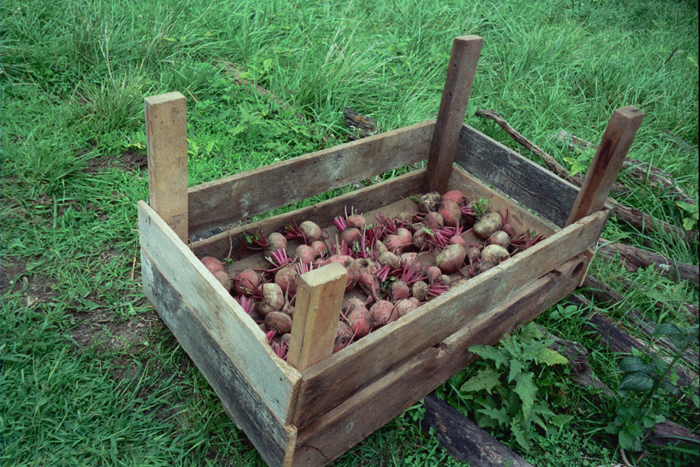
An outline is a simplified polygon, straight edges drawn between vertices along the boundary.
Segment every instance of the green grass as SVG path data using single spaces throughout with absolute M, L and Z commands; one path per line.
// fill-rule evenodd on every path
M 176 1 L 110 2 L 95 0 L 52 2 L 4 1 L 0 7 L 2 38 L 2 233 L 3 286 L 16 282 L 2 292 L 2 460 L 9 465 L 202 465 L 261 465 L 261 460 L 223 411 L 214 393 L 155 315 L 141 292 L 135 203 L 148 197 L 147 174 L 119 166 L 131 153 L 145 154 L 144 96 L 178 90 L 188 98 L 189 179 L 192 185 L 345 142 L 342 111 L 345 105 L 380 121 L 385 131 L 436 117 L 453 37 L 467 33 L 485 37 L 466 122 L 518 151 L 514 142 L 491 122 L 472 116 L 477 107 L 497 110 L 517 129 L 563 163 L 570 154 L 550 138 L 560 129 L 597 143 L 614 108 L 635 104 L 647 114 L 629 155 L 667 170 L 692 197 L 698 198 L 698 154 L 678 146 L 664 131 L 669 131 L 698 149 L 698 4 L 686 1 L 622 0 L 529 2 L 421 1 L 342 2 L 338 1 Z M 566 459 L 590 458 L 592 466 L 619 461 L 614 441 L 600 431 L 611 418 L 610 407 L 596 406 L 590 393 L 572 386 L 566 406 L 580 414 L 563 435 L 542 435 L 536 449 L 523 455 L 535 463 L 558 465 L 547 452 L 577 452 Z M 421 434 L 413 419 L 420 415 L 419 405 L 377 432 L 340 459 L 337 465 L 433 465 L 448 462 L 436 441 Z M 586 344 L 593 369 L 613 389 L 619 382 L 618 359 L 581 327 L 585 309 L 554 307 L 538 320 L 557 334 Z M 625 291 L 626 301 L 653 321 L 681 321 L 683 316 L 659 310 L 655 302 L 698 304 L 698 289 L 669 282 L 649 270 L 628 276 L 654 292 Z M 652 249 L 677 260 L 698 265 L 697 248 L 656 233 L 643 235 L 612 219 L 604 235 Z M 679 226 L 685 216 L 669 195 L 637 185 L 624 202 Z M 228 62 L 290 105 L 284 109 L 252 88 L 238 86 L 225 71 Z M 664 410 L 678 423 L 697 427 L 698 413 L 671 402 Z M 687 457 L 670 450 L 654 450 L 644 462 L 650 465 L 682 464 Z M 592 271 L 613 284 L 621 272 L 597 260 Z M 87 325 L 96 329 L 89 343 L 76 338 Z M 626 320 L 622 307 L 606 309 L 614 319 Z M 117 163 L 97 171 L 92 168 L 97 160 Z M 125 332 L 138 323 L 149 323 L 138 332 Z

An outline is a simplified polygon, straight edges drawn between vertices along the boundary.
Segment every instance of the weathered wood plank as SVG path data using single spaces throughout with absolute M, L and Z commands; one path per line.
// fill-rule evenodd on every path
M 199 319 L 217 341 L 224 352 L 235 362 L 241 373 L 258 392 L 260 397 L 282 423 L 287 423 L 300 373 L 273 353 L 264 334 L 233 298 L 155 212 L 141 200 L 138 204 L 140 242 L 142 247 L 178 293 L 185 297 Z M 181 333 L 188 332 L 187 328 L 180 328 Z
M 337 263 L 332 263 L 318 269 L 306 273 L 300 276 L 296 298 L 293 327 L 287 361 L 297 369 L 302 370 L 326 358 L 332 354 L 343 299 L 347 282 L 348 271 L 341 265 Z
M 565 260 L 581 253 L 595 243 L 606 222 L 608 211 L 593 214 L 580 222 L 560 231 L 543 241 L 486 272 L 436 298 L 404 317 L 372 333 L 321 362 L 304 371 L 293 423 L 300 428 L 315 418 L 332 409 L 398 364 L 397 356 L 401 355 L 408 358 L 440 341 L 464 326 L 476 315 L 497 306 L 525 285 L 532 282 L 562 264 Z
M 584 179 L 583 184 L 568 217 L 566 226 L 590 214 L 603 208 L 613 185 L 619 173 L 639 127 L 645 115 L 642 111 L 632 106 L 628 106 L 614 111 L 604 133 L 603 137 Z
M 470 467 L 532 467 L 532 465 L 482 429 L 475 423 L 444 401 L 439 398 L 434 392 L 424 397 L 425 413 L 420 427 L 427 435 L 432 427 L 441 444 L 452 457 L 464 462 L 468 462 Z
M 426 175 L 423 186 L 423 193 L 435 191 L 442 193 L 446 192 L 459 142 L 460 130 L 463 124 L 480 53 L 483 43 L 483 38 L 471 35 L 458 37 L 454 39 L 436 124 L 431 142 Z
M 448 190 L 457 189 L 476 198 L 485 198 L 488 202 L 489 210 L 495 210 L 508 215 L 508 222 L 515 228 L 516 235 L 529 229 L 533 229 L 542 234 L 548 236 L 552 234 L 559 229 L 544 218 L 537 216 L 496 190 L 490 187 L 458 165 L 454 165 L 453 172 L 448 186 Z
M 334 217 L 343 212 L 344 208 L 354 207 L 357 212 L 367 212 L 397 201 L 419 192 L 424 177 L 425 169 L 419 170 L 400 176 L 385 182 L 381 182 L 314 205 L 259 221 L 230 230 L 192 244 L 192 248 L 197 257 L 210 256 L 221 258 L 226 257 L 230 249 L 234 258 L 247 254 L 244 247 L 245 233 L 262 231 L 268 234 L 274 231 L 281 231 L 285 225 L 293 221 L 310 220 L 321 226 L 331 225 Z
M 178 92 L 164 94 L 145 98 L 145 109 L 150 196 L 150 205 L 173 230 L 184 243 L 188 243 L 188 188 L 187 143 L 186 98 Z
M 165 323 L 176 336 L 180 344 L 197 366 L 221 400 L 226 411 L 240 429 L 244 431 L 269 466 L 282 466 L 289 445 L 294 445 L 296 437 L 295 427 L 283 425 L 241 372 L 215 337 L 217 333 L 200 320 L 198 314 L 181 294 L 177 292 L 160 271 L 146 252 L 142 250 L 142 278 L 145 295 L 154 306 Z
M 189 191 L 189 226 L 190 234 L 204 231 L 215 226 L 222 226 L 300 201 L 327 191 L 345 186 L 352 182 L 369 178 L 396 168 L 426 160 L 435 122 L 431 120 L 302 156 L 193 187 Z
M 506 333 L 512 332 L 519 324 L 529 322 L 546 309 L 567 295 L 576 285 L 587 258 L 579 257 L 569 261 L 556 270 L 524 288 L 502 304 L 472 319 L 465 327 L 440 343 L 439 348 L 430 347 L 402 364 L 398 364 L 388 369 L 384 377 L 350 398 L 328 413 L 299 430 L 293 466 L 319 466 L 326 465 L 434 389 L 477 358 L 464 350 L 471 345 L 493 345 Z
M 547 170 L 467 125 L 463 125 L 460 136 L 458 153 L 455 162 L 485 182 L 504 193 L 528 208 L 533 210 L 560 227 L 564 226 L 577 195 L 578 188 L 559 178 Z

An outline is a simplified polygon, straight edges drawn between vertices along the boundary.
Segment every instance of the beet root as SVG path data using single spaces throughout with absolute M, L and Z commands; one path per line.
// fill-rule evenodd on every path
M 460 245 L 454 244 L 450 244 L 440 252 L 436 259 L 436 264 L 444 274 L 450 274 L 456 272 L 461 266 L 466 256 L 466 249 Z
M 349 326 L 357 339 L 364 337 L 371 332 L 373 326 L 371 314 L 365 307 L 356 307 L 347 317 Z
M 460 207 L 457 202 L 449 199 L 445 201 L 444 200 L 438 212 L 442 217 L 445 225 L 450 226 L 458 226 L 460 222 L 461 218 L 461 211 Z
M 296 255 L 299 259 L 302 264 L 310 264 L 314 260 L 315 260 L 318 255 L 315 249 L 310 246 L 304 244 L 300 244 L 296 249 Z
M 431 212 L 423 217 L 422 222 L 426 227 L 434 231 L 442 229 L 444 226 L 444 220 L 441 214 L 437 212 Z
M 333 352 L 334 354 L 349 345 L 352 340 L 353 336 L 353 331 L 349 326 L 339 320 L 334 343 Z
M 352 313 L 354 309 L 359 308 L 364 308 L 364 302 L 358 298 L 351 298 L 344 304 L 342 309 L 343 313 L 347 316 Z
M 324 242 L 319 240 L 320 241 L 314 241 L 311 245 L 311 246 L 317 254 L 317 257 L 323 257 L 327 254 L 328 250 L 327 246 Z
M 224 265 L 217 259 L 213 257 L 208 256 L 202 258 L 201 261 L 209 271 L 213 273 L 216 271 L 225 271 Z
M 267 246 L 265 252 L 267 256 L 276 251 L 280 249 L 286 249 L 287 245 L 287 239 L 280 232 L 274 232 L 267 236 Z
M 287 314 L 278 311 L 274 311 L 269 313 L 265 317 L 265 323 L 268 330 L 274 330 L 277 334 L 281 335 L 286 334 L 291 332 L 292 326 L 292 318 Z
M 251 295 L 250 291 L 259 287 L 261 281 L 259 276 L 253 269 L 246 269 L 236 274 L 233 279 L 234 283 L 234 290 L 237 295 L 244 295 L 249 296 Z
M 428 284 L 423 281 L 416 281 L 413 285 L 411 291 L 412 296 L 416 298 L 421 302 L 425 301 L 427 299 L 428 289 Z
M 442 276 L 442 271 L 436 266 L 431 266 L 426 269 L 426 273 L 425 274 L 429 283 L 431 284 L 440 278 L 441 274 Z
M 404 316 L 417 308 L 417 306 L 414 301 L 408 299 L 404 299 L 396 303 L 395 308 L 399 318 Z
M 341 240 L 345 242 L 347 245 L 352 245 L 361 241 L 361 231 L 356 228 L 347 228 L 342 232 L 340 236 Z
M 348 273 L 348 277 L 347 281 L 346 290 L 347 291 L 353 288 L 357 283 L 359 279 L 360 272 L 355 263 L 355 259 L 349 256 L 339 255 L 334 255 L 323 261 L 322 266 L 329 264 L 333 262 L 340 264 L 346 269 Z
M 274 278 L 274 282 L 279 285 L 283 292 L 290 295 L 294 295 L 297 289 L 297 284 L 299 275 L 294 267 L 287 266 L 282 268 L 277 271 Z
M 486 262 L 497 263 L 501 262 L 509 257 L 509 253 L 506 249 L 498 245 L 492 244 L 486 246 L 482 252 L 482 260 Z
M 398 314 L 392 303 L 384 300 L 380 300 L 373 305 L 370 309 L 372 319 L 375 329 L 383 326 L 398 319 Z
M 346 223 L 348 227 L 357 229 L 361 231 L 364 226 L 365 228 L 366 222 L 364 217 L 358 214 L 354 214 L 346 218 Z
M 465 199 L 465 197 L 463 193 L 459 190 L 452 190 L 445 193 L 442 197 L 443 204 L 446 200 L 450 200 L 455 202 L 460 205 L 462 205 Z
M 275 311 L 280 311 L 283 307 L 285 303 L 284 294 L 280 286 L 274 283 L 267 283 L 262 285 L 263 297 L 258 303 L 256 307 L 256 310 L 260 315 L 265 316 L 269 313 Z
M 419 209 L 423 212 L 428 213 L 437 211 L 440 204 L 442 198 L 438 192 L 432 192 L 422 195 L 419 199 Z
M 232 290 L 233 282 L 229 274 L 223 271 L 216 271 L 212 273 L 219 283 L 229 292 Z
M 501 229 L 503 222 L 501 216 L 498 212 L 490 212 L 481 217 L 473 226 L 473 230 L 475 235 L 482 239 L 488 239 L 492 234 Z
M 495 232 L 489 237 L 488 242 L 489 244 L 501 246 L 502 248 L 507 249 L 511 246 L 511 238 L 504 230 L 500 230 Z
M 299 230 L 303 233 L 306 244 L 310 244 L 316 241 L 320 240 L 323 234 L 322 229 L 318 225 L 311 221 L 303 221 L 299 226 Z
M 410 293 L 410 289 L 404 282 L 400 281 L 394 281 L 390 286 L 390 295 L 393 301 L 395 302 L 409 297 Z

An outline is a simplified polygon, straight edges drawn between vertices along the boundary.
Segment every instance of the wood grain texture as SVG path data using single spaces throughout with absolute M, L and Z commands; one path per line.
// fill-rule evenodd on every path
M 300 276 L 295 303 L 294 321 L 287 361 L 293 366 L 302 371 L 312 365 L 326 358 L 332 354 L 343 299 L 347 282 L 348 271 L 341 265 L 337 263 L 332 263 L 318 269 L 311 271 Z
M 427 170 L 423 188 L 424 193 L 435 191 L 445 194 L 458 147 L 460 131 L 464 121 L 474 78 L 483 42 L 483 38 L 476 36 L 462 36 L 454 39 L 445 84 L 443 91 L 437 119 L 430 147 Z
M 334 217 L 338 215 L 347 207 L 349 212 L 352 206 L 358 212 L 366 212 L 400 200 L 420 191 L 425 169 L 420 169 L 408 174 L 400 176 L 385 182 L 381 182 L 314 205 L 242 226 L 192 244 L 193 251 L 198 257 L 209 256 L 220 258 L 226 257 L 230 249 L 234 258 L 249 254 L 245 249 L 245 234 L 262 231 L 267 234 L 277 231 L 282 231 L 285 225 L 294 220 L 300 222 L 304 220 L 310 220 L 321 226 L 331 225 Z
M 326 465 L 434 389 L 476 359 L 475 355 L 465 351 L 470 345 L 493 345 L 506 333 L 510 333 L 520 324 L 528 322 L 569 293 L 581 277 L 573 272 L 582 270 L 579 264 L 588 260 L 584 257 L 572 259 L 553 272 L 548 274 L 522 289 L 508 300 L 469 321 L 467 325 L 440 343 L 438 347 L 430 347 L 407 361 L 390 367 L 381 379 L 345 401 L 333 410 L 298 431 L 296 451 L 293 466 L 319 466 Z
M 189 226 L 190 234 L 204 231 L 212 227 L 226 225 L 306 199 L 333 189 L 343 187 L 353 182 L 369 178 L 396 168 L 420 162 L 427 156 L 435 122 L 431 120 L 312 153 L 196 186 L 189 189 Z
M 188 243 L 188 196 L 187 181 L 188 177 L 187 156 L 187 140 L 186 99 L 179 91 L 145 98 L 145 109 L 150 195 L 150 205 L 173 230 L 184 243 Z
M 581 253 L 595 243 L 605 224 L 608 212 L 599 212 L 559 232 L 505 262 L 434 299 L 402 318 L 372 333 L 321 362 L 304 371 L 294 418 L 294 425 L 301 428 L 315 418 L 332 409 L 351 396 L 384 375 L 399 363 L 399 356 L 409 358 L 440 341 L 464 326 L 476 315 L 497 306 L 524 286 L 559 266 L 568 259 Z
M 615 110 L 610 120 L 594 157 L 584 179 L 582 187 L 574 203 L 567 221 L 567 225 L 603 208 L 613 185 L 620 171 L 637 131 L 641 124 L 645 114 L 637 108 L 630 106 Z
M 461 130 L 458 151 L 455 162 L 472 174 L 515 200 L 560 227 L 564 226 L 579 189 L 526 158 L 467 125 L 463 125 Z
M 601 244 L 597 251 L 604 257 L 609 260 L 614 260 L 619 256 L 623 263 L 626 270 L 632 272 L 636 272 L 640 267 L 645 268 L 653 265 L 656 271 L 663 276 L 667 276 L 675 280 L 686 280 L 693 284 L 697 287 L 700 283 L 700 268 L 697 266 L 672 260 L 657 253 L 621 243 L 609 243 Z
M 250 385 L 258 391 L 260 397 L 282 424 L 287 424 L 300 373 L 274 354 L 263 332 L 224 288 L 154 211 L 141 200 L 138 205 L 140 245 L 177 292 L 185 297 L 199 319 L 217 341 L 221 348 L 237 366 Z M 188 333 L 187 327 L 178 329 L 178 333 Z M 179 340 L 181 335 L 175 334 Z
M 448 453 L 455 459 L 468 463 L 470 467 L 533 467 L 528 462 L 483 430 L 475 423 L 444 401 L 439 398 L 434 392 L 424 398 L 425 411 L 421 426 L 423 432 L 431 436 L 430 429 L 434 429 L 434 434 Z
M 220 399 L 226 411 L 239 428 L 243 430 L 269 466 L 282 466 L 288 446 L 294 444 L 296 437 L 296 430 L 291 426 L 284 426 L 262 399 L 259 393 L 242 373 L 215 336 L 217 332 L 211 329 L 199 319 L 199 314 L 175 288 L 171 285 L 146 252 L 142 250 L 142 278 L 145 295 L 154 306 L 165 323 L 177 337 L 178 341 L 205 377 Z

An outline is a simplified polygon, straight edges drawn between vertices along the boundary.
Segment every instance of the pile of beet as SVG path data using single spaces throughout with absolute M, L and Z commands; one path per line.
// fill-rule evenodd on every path
M 295 296 L 300 275 L 333 262 L 341 264 L 348 272 L 346 291 L 333 351 L 337 352 L 351 343 L 413 311 L 430 299 L 508 259 L 512 255 L 529 247 L 542 240 L 542 236 L 531 231 L 517 235 L 508 221 L 508 213 L 489 212 L 485 199 L 470 203 L 461 191 L 453 190 L 442 196 L 435 192 L 422 195 L 419 200 L 419 212 L 404 211 L 393 217 L 379 212 L 370 223 L 361 215 L 353 213 L 334 218 L 334 227 L 324 231 L 312 221 L 288 224 L 282 233 L 276 232 L 266 235 L 262 232 L 246 236 L 249 249 L 262 251 L 269 266 L 265 268 L 233 270 L 231 276 L 221 261 L 212 257 L 205 257 L 200 260 L 261 327 L 277 355 L 286 360 L 293 320 Z

